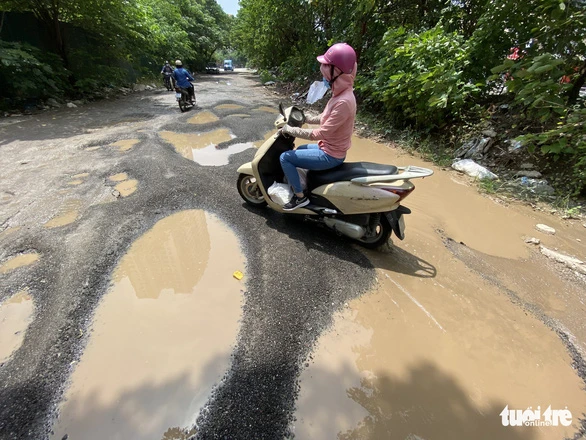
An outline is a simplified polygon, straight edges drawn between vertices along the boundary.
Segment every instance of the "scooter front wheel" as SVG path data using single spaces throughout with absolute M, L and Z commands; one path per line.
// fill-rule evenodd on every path
M 250 205 L 258 208 L 266 206 L 267 204 L 261 191 L 258 185 L 257 181 L 255 177 L 250 175 L 241 173 L 238 178 L 237 185 L 238 192 L 243 199 Z
M 387 242 L 392 232 L 392 228 L 390 224 L 384 215 L 381 215 L 378 223 L 373 230 L 373 234 L 369 235 L 357 240 L 362 246 L 367 248 L 374 249 L 379 247 Z

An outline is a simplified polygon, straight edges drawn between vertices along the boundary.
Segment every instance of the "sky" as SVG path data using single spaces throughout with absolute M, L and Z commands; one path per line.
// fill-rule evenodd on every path
M 239 8 L 238 0 L 216 0 L 217 2 L 227 14 L 230 14 L 236 16 Z

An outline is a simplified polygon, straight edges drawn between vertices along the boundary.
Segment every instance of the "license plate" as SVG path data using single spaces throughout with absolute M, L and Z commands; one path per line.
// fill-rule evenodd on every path
M 182 95 L 181 93 L 176 93 L 176 99 L 179 100 L 181 99 Z

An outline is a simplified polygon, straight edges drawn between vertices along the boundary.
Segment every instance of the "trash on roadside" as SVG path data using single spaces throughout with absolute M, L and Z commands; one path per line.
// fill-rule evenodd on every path
M 455 158 L 463 158 L 480 159 L 485 154 L 489 151 L 493 143 L 493 139 L 489 137 L 484 138 L 477 138 L 463 144 L 455 153 Z
M 509 143 L 508 152 L 511 153 L 520 150 L 523 146 L 523 145 L 520 141 L 514 140 L 510 140 L 512 141 L 505 141 Z
M 306 102 L 309 104 L 313 104 L 324 96 L 328 89 L 326 85 L 321 81 L 315 81 L 310 87 L 307 97 Z
M 456 170 L 464 173 L 472 177 L 480 179 L 486 179 L 493 180 L 498 179 L 498 176 L 479 164 L 470 159 L 463 159 L 453 163 L 452 168 Z
M 275 81 L 268 81 L 264 83 L 264 86 L 271 86 L 276 84 Z
M 237 279 L 238 280 L 242 280 L 242 279 L 244 275 L 241 271 L 236 271 L 233 273 L 233 277 Z

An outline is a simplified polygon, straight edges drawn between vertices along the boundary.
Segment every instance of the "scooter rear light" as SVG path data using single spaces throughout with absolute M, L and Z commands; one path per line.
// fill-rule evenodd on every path
M 411 188 L 406 188 L 408 189 L 397 187 L 380 187 L 380 189 L 393 193 L 399 196 L 399 201 L 400 201 L 407 197 L 415 188 L 413 185 Z

